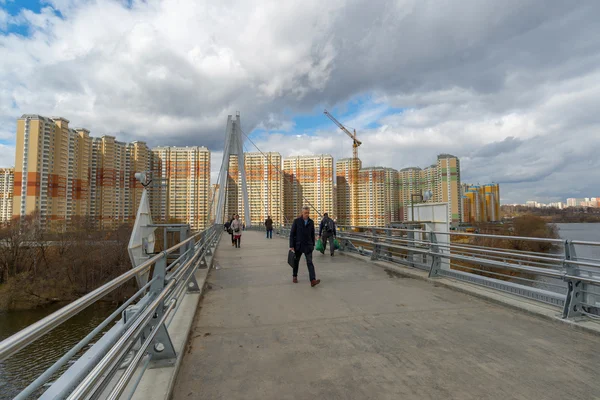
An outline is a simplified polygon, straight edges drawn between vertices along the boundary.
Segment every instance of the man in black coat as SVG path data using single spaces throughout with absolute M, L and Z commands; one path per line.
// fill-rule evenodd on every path
M 312 260 L 312 253 L 314 249 L 315 241 L 315 228 L 313 220 L 309 218 L 310 212 L 309 207 L 303 207 L 302 212 L 302 216 L 294 220 L 291 229 L 289 242 L 290 248 L 295 254 L 295 263 L 293 269 L 293 282 L 297 283 L 297 277 L 300 259 L 303 253 L 306 259 L 311 285 L 313 287 L 319 284 L 320 280 L 316 279 L 315 270 Z

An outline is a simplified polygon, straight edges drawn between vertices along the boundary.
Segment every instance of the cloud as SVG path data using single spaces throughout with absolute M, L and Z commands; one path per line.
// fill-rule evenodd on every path
M 75 125 L 89 128 L 93 135 L 114 134 L 122 140 L 146 140 L 149 144 L 204 145 L 213 150 L 213 172 L 218 171 L 215 157 L 223 144 L 227 115 L 241 110 L 244 131 L 261 130 L 255 137 L 260 148 L 285 154 L 330 153 L 336 157 L 351 156 L 350 139 L 326 120 L 314 132 L 297 132 L 292 117 L 314 113 L 314 109 L 342 107 L 355 98 L 369 98 L 356 113 L 341 122 L 355 128 L 363 145 L 358 149 L 364 165 L 384 165 L 396 168 L 434 163 L 437 153 L 448 152 L 461 156 L 462 180 L 476 182 L 501 181 L 503 201 L 545 200 L 589 190 L 585 197 L 596 195 L 598 184 L 600 69 L 600 33 L 595 18 L 600 11 L 598 2 L 548 2 L 541 0 L 470 0 L 439 2 L 434 0 L 330 1 L 267 2 L 255 0 L 213 2 L 206 0 L 91 1 L 51 0 L 37 13 L 27 10 L 9 18 L 0 8 L 0 31 L 17 24 L 27 28 L 28 36 L 0 34 L 0 140 L 13 137 L 16 118 L 24 113 L 65 116 Z

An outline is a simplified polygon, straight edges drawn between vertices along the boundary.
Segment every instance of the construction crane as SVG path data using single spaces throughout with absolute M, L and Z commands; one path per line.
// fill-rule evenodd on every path
M 356 130 L 353 130 L 353 133 L 352 133 L 334 117 L 325 109 L 324 114 L 332 121 L 353 140 L 353 158 L 354 160 L 358 160 L 358 147 L 363 143 L 357 139 L 356 134 Z
M 358 173 L 360 166 L 358 155 L 358 147 L 363 143 L 357 139 L 356 130 L 353 129 L 353 133 L 352 133 L 326 110 L 324 110 L 324 114 L 333 122 L 353 140 L 353 155 L 350 172 L 351 180 L 350 185 L 349 183 L 351 198 L 351 210 L 349 210 L 350 217 L 350 221 L 345 221 L 354 226 L 358 225 Z

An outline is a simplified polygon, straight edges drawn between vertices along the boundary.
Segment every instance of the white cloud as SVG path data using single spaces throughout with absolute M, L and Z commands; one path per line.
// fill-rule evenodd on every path
M 275 133 L 258 138 L 261 148 L 287 154 L 330 153 L 337 157 L 351 155 L 350 139 L 334 127 L 314 132 L 297 132 L 290 115 L 311 112 L 315 107 L 340 105 L 357 96 L 371 95 L 374 100 L 349 121 L 341 121 L 356 129 L 363 144 L 359 150 L 365 165 L 388 165 L 396 168 L 433 163 L 437 153 L 448 152 L 461 156 L 464 181 L 501 181 L 505 201 L 561 197 L 596 190 L 600 181 L 597 171 L 600 83 L 600 36 L 595 18 L 600 10 L 598 2 L 546 2 L 542 0 L 467 0 L 448 2 L 417 0 L 379 1 L 313 0 L 276 2 L 229 0 L 221 3 L 204 0 L 136 0 L 131 3 L 109 0 L 84 1 L 53 0 L 38 14 L 26 10 L 12 19 L 0 10 L 0 29 L 13 22 L 28 26 L 30 37 L 0 34 L 0 141 L 14 136 L 15 119 L 23 113 L 66 116 L 75 125 L 88 127 L 94 135 L 114 134 L 123 140 L 143 139 L 153 144 L 207 145 L 213 152 L 213 175 L 218 174 L 217 151 L 222 147 L 226 117 L 239 109 L 246 132 L 256 127 Z M 9 165 L 12 159 L 0 151 L 0 163 Z M 374 121 L 383 124 L 377 129 L 368 129 Z M 390 115 L 390 107 L 405 111 Z

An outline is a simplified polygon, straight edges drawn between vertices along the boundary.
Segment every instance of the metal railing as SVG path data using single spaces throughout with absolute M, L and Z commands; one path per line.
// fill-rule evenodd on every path
M 600 242 L 583 241 L 455 232 L 429 231 L 422 227 L 412 229 L 380 228 L 360 226 L 338 226 L 338 236 L 342 251 L 357 253 L 373 260 L 381 260 L 427 271 L 431 278 L 446 277 L 506 292 L 561 308 L 563 318 L 588 317 L 594 319 L 600 319 L 600 258 L 577 257 L 577 253 L 600 247 Z M 275 228 L 275 233 L 282 237 L 289 237 L 289 227 Z
M 156 254 L 141 264 L 46 317 L 0 342 L 0 360 L 4 360 L 43 336 L 133 278 L 151 271 L 153 275 L 144 285 L 92 331 L 17 395 L 16 400 L 39 394 L 40 388 L 48 386 L 47 382 L 67 364 L 73 364 L 39 397 L 43 399 L 67 398 L 72 399 L 105 397 L 111 399 L 117 399 L 124 393 L 135 373 L 141 367 L 141 372 L 129 393 L 130 398 L 150 361 L 173 360 L 176 355 L 167 330 L 175 315 L 186 292 L 196 292 L 200 290 L 195 278 L 195 271 L 199 268 L 207 268 L 208 257 L 212 255 L 222 231 L 221 226 L 212 226 L 167 249 Z M 112 323 L 119 317 L 123 316 L 81 356 L 74 363 L 73 358 Z

